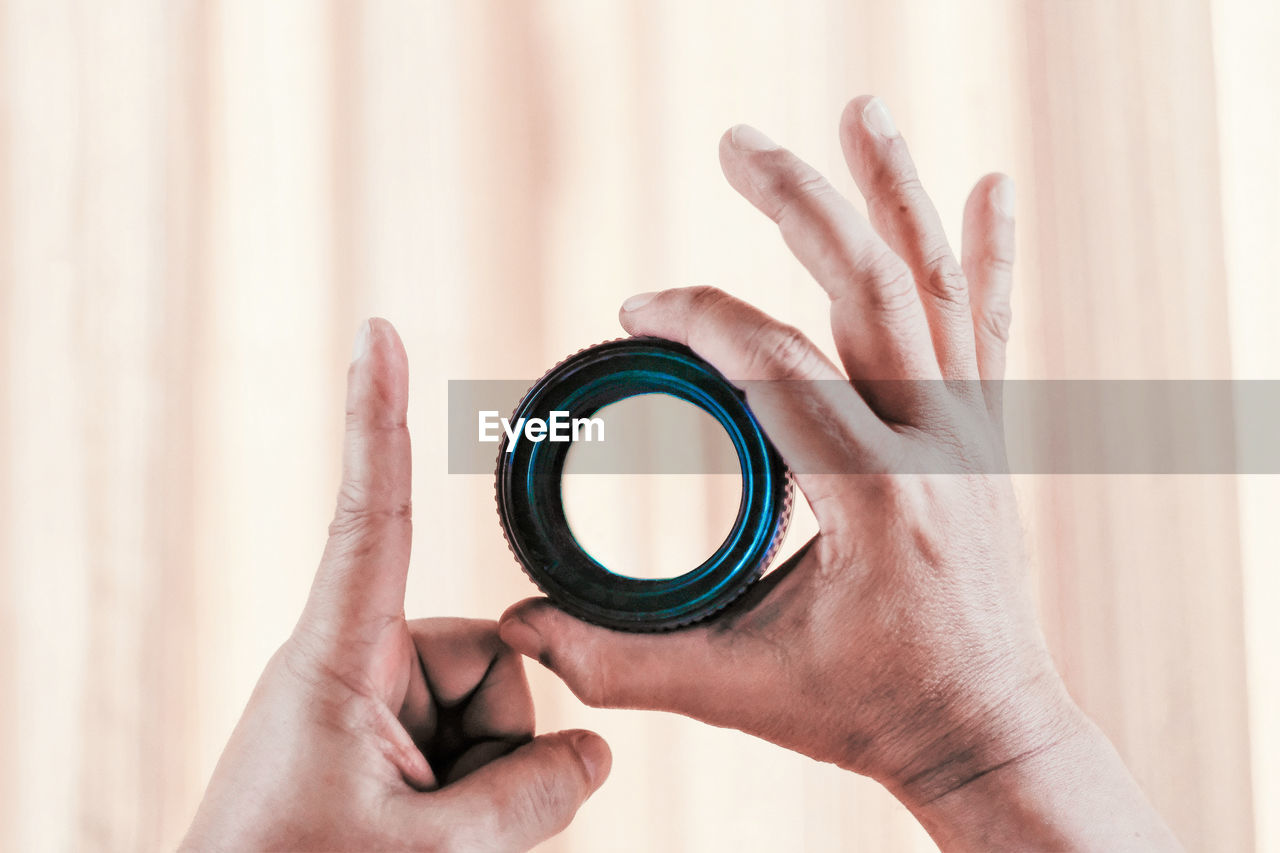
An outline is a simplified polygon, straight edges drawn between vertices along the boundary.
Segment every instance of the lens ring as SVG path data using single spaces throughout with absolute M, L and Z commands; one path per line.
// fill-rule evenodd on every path
M 612 573 L 579 545 L 568 525 L 561 494 L 561 478 L 570 443 L 530 440 L 518 432 L 508 453 L 510 439 L 504 436 L 499 445 L 496 479 L 497 510 L 508 545 L 530 578 L 557 606 L 582 619 L 616 629 L 646 631 L 673 629 L 709 617 L 727 605 L 761 575 L 783 540 L 790 519 L 793 489 L 788 469 L 745 402 L 745 396 L 718 371 L 686 346 L 658 338 L 636 337 L 607 342 L 580 351 L 551 369 L 524 396 L 510 419 L 549 418 L 552 411 L 567 412 L 571 418 L 588 418 L 609 404 L 645 393 L 666 393 L 700 407 L 716 419 L 732 441 L 742 470 L 742 497 L 734 526 L 716 551 L 700 565 L 681 575 L 659 579 L 642 579 Z

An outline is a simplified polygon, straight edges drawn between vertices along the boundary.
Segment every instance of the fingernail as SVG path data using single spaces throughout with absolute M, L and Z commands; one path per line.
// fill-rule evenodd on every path
M 874 132 L 886 138 L 892 138 L 898 136 L 898 131 L 891 115 L 886 106 L 878 97 L 874 97 L 863 107 L 862 116 L 865 125 Z
M 518 653 L 530 658 L 539 659 L 542 653 L 543 643 L 541 636 L 532 626 L 517 617 L 502 622 L 499 627 L 499 635 L 503 642 Z
M 579 731 L 571 734 L 571 743 L 585 767 L 593 789 L 598 789 L 607 777 L 611 762 L 611 752 L 603 739 L 594 733 L 586 731 Z
M 352 359 L 352 363 L 359 361 L 368 353 L 371 347 L 372 339 L 371 323 L 367 319 L 360 324 L 353 346 Z
M 996 211 L 1007 218 L 1013 219 L 1015 208 L 1015 187 L 1012 178 L 1005 177 L 998 181 L 991 191 L 991 202 Z
M 634 295 L 625 300 L 621 306 L 623 311 L 630 312 L 638 310 L 647 304 L 658 294 L 655 290 L 650 292 L 645 292 Z
M 730 134 L 731 141 L 736 148 L 746 151 L 767 151 L 776 149 L 778 145 L 766 135 L 752 126 L 744 124 L 739 124 L 732 128 Z

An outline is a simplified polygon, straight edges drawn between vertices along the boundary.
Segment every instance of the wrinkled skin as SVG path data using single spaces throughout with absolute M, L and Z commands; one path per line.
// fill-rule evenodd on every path
M 521 602 L 501 619 L 501 636 L 514 648 L 546 664 L 588 705 L 672 711 L 751 734 L 881 781 L 916 814 L 944 847 L 960 849 L 1177 846 L 1104 738 L 1071 701 L 1046 649 L 1032 606 L 1015 497 L 1002 466 L 1004 455 L 998 380 L 1003 377 L 1013 254 L 1012 183 L 1000 174 L 981 179 L 966 205 L 963 258 L 955 258 L 902 139 L 882 103 L 866 97 L 852 101 L 841 120 L 841 140 L 848 165 L 868 205 L 869 222 L 815 170 L 750 127 L 732 128 L 721 141 L 721 166 L 733 187 L 777 224 L 786 243 L 829 296 L 838 365 L 796 329 L 717 289 L 697 287 L 636 295 L 619 315 L 626 331 L 684 342 L 745 388 L 750 405 L 789 464 L 820 525 L 817 537 L 714 621 L 665 635 L 625 634 L 581 623 L 540 598 Z
M 610 771 L 608 747 L 588 731 L 534 736 L 533 709 L 517 652 L 541 660 L 590 705 L 668 710 L 746 732 L 879 780 L 913 812 L 945 850 L 1176 849 L 1177 844 L 1105 738 L 1071 701 L 1046 651 L 1029 597 L 1016 505 L 1007 477 L 997 475 L 1003 455 L 997 380 L 1003 375 L 1013 246 L 1012 185 L 998 174 L 980 180 L 966 207 L 963 258 L 955 260 L 901 138 L 880 102 L 860 97 L 847 107 L 840 127 L 846 158 L 871 212 L 869 223 L 815 171 L 749 127 L 734 128 L 722 140 L 721 159 L 730 184 L 777 223 L 786 242 L 829 295 L 839 367 L 798 331 L 717 290 L 693 288 L 632 297 L 620 315 L 627 331 L 682 340 L 746 388 L 752 408 L 792 467 L 820 525 L 819 535 L 711 623 L 665 635 L 622 634 L 579 622 L 539 598 L 521 602 L 495 623 L 453 619 L 406 621 L 402 606 L 411 535 L 406 360 L 399 339 L 384 320 L 365 326 L 350 370 L 343 482 L 328 545 L 300 623 L 265 671 L 221 759 L 183 846 L 195 850 L 320 849 L 521 850 L 559 832 Z
M 411 537 L 409 436 L 406 427 L 407 365 L 403 348 L 391 324 L 375 319 L 364 326 L 349 374 L 343 480 L 327 545 L 305 609 L 293 633 L 268 664 L 218 765 L 182 849 L 196 850 L 377 850 L 522 851 L 560 831 L 609 773 L 610 753 L 602 738 L 582 730 L 534 737 L 534 709 L 521 658 L 500 641 L 494 621 L 446 618 L 407 621 L 402 611 Z

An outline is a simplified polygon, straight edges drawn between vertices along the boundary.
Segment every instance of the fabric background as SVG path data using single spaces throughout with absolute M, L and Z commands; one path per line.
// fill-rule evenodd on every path
M 61 851 L 157 849 L 177 842 L 261 667 L 298 616 L 320 550 L 337 483 L 344 369 L 357 322 L 374 313 L 397 323 L 411 356 L 416 528 L 407 613 L 492 616 L 531 591 L 498 535 L 489 479 L 445 474 L 443 409 L 448 378 L 532 378 L 571 351 L 618 334 L 616 306 L 632 292 L 700 282 L 721 285 L 830 343 L 826 298 L 788 254 L 772 226 L 724 183 L 715 156 L 719 134 L 741 120 L 757 125 L 854 192 L 839 153 L 835 122 L 848 97 L 871 91 L 886 99 L 955 238 L 966 191 L 984 171 L 1007 170 L 1018 183 L 1019 243 L 1011 376 L 1030 378 L 1280 377 L 1275 331 L 1280 222 L 1279 7 L 1246 0 L 683 2 L 229 2 L 0 0 L 0 685 L 0 849 Z M 1075 695 L 1106 731 L 1191 850 L 1280 850 L 1280 767 L 1278 482 L 1273 477 L 1025 477 L 1018 480 L 1046 632 Z M 877 785 L 740 735 L 666 715 L 585 710 L 550 676 L 531 667 L 542 727 L 594 726 L 614 745 L 614 776 L 547 851 L 928 850 L 929 839 Z M 711 490 L 653 488 L 622 495 L 617 536 L 635 548 L 663 548 L 710 514 Z M 794 550 L 814 528 L 803 518 L 787 543 Z

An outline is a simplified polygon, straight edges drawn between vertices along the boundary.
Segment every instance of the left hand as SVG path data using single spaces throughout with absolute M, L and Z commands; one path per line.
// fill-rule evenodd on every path
M 183 846 L 183 850 L 344 849 L 524 850 L 560 832 L 608 774 L 611 760 L 606 742 L 592 732 L 574 731 L 534 737 L 534 708 L 520 658 L 499 640 L 495 622 L 463 619 L 405 620 L 403 606 L 411 539 L 409 435 L 406 426 L 407 358 L 391 324 L 373 319 L 362 328 L 349 374 L 343 480 L 329 539 L 304 612 L 293 633 L 268 664 L 218 765 Z

